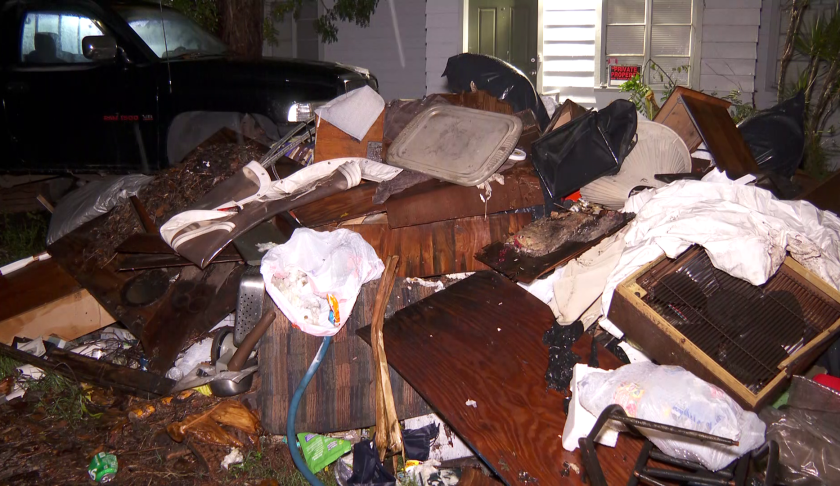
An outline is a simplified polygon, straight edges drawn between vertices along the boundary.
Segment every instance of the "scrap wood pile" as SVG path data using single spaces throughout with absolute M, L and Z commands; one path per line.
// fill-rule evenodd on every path
M 19 370 L 35 381 L 41 369 L 122 394 L 145 397 L 159 419 L 133 421 L 128 407 L 105 407 L 86 416 L 122 416 L 147 450 L 149 433 L 175 451 L 171 480 L 193 467 L 212 479 L 261 450 L 256 435 L 286 435 L 292 461 L 310 483 L 326 465 L 339 484 L 424 484 L 561 483 L 619 484 L 633 478 L 670 484 L 676 481 L 786 481 L 808 474 L 830 483 L 837 469 L 822 463 L 809 470 L 789 438 L 789 422 L 838 412 L 834 392 L 809 380 L 787 394 L 795 405 L 820 392 L 821 409 L 771 408 L 795 375 L 803 374 L 835 342 L 840 331 L 840 221 L 828 196 L 838 177 L 807 191 L 797 173 L 805 138 L 798 131 L 759 142 L 761 116 L 736 128 L 723 100 L 678 87 L 652 122 L 640 118 L 631 102 L 619 100 L 600 110 L 587 110 L 570 100 L 549 110 L 525 79 L 473 77 L 463 63 L 478 62 L 472 55 L 451 58 L 448 79 L 463 92 L 387 102 L 367 87 L 331 101 L 269 148 L 250 140 L 243 148 L 220 136 L 203 144 L 181 165 L 140 181 L 119 180 L 99 193 L 113 194 L 113 208 L 91 211 L 78 196 L 72 210 L 57 208 L 48 259 L 2 277 L 2 289 L 25 289 L 26 296 L 0 316 L 4 356 L 25 364 Z M 118 457 L 118 479 L 132 475 L 126 444 L 109 439 L 72 457 L 76 464 Z M 798 427 L 810 449 L 836 458 L 835 432 Z M 215 395 L 173 413 L 165 412 L 184 389 Z M 5 395 L 33 401 L 22 380 Z M 52 477 L 34 467 L 14 473 L 42 481 Z M 831 384 L 840 371 L 828 366 L 819 382 Z M 350 444 L 321 434 L 354 432 Z M 232 424 L 217 407 L 235 407 Z M 789 116 L 797 111 L 786 105 L 774 113 Z M 37 276 L 51 274 L 52 289 Z M 633 433 L 618 433 L 617 420 Z

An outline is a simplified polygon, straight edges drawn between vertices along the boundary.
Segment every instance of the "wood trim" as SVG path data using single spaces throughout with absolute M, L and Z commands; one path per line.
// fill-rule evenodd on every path
M 783 263 L 798 274 L 809 283 L 813 285 L 826 294 L 832 299 L 840 303 L 840 292 L 829 285 L 825 281 L 815 274 L 790 257 L 788 256 Z
M 690 42 L 689 57 L 690 78 L 689 76 L 689 88 L 700 90 L 702 63 L 702 39 L 703 15 L 705 8 L 705 2 L 700 0 L 692 0 L 692 7 L 691 36 Z

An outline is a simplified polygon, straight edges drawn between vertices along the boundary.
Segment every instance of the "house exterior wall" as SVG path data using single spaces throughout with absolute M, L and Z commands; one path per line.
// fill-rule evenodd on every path
M 351 23 L 343 22 L 338 25 L 338 42 L 323 45 L 323 60 L 340 62 L 369 69 L 379 79 L 380 93 L 385 100 L 400 98 L 420 98 L 426 93 L 426 2 L 422 0 L 381 0 L 368 27 L 363 28 Z M 405 63 L 401 65 L 396 34 L 392 20 L 391 4 L 396 8 L 396 17 Z
M 569 98 L 588 107 L 602 107 L 622 95 L 614 88 L 595 88 L 596 51 L 595 42 L 600 30 L 600 0 L 543 0 L 543 46 L 542 91 L 546 94 L 558 94 L 560 101 Z M 736 88 L 748 94 L 755 90 L 758 31 L 760 22 L 761 0 L 704 0 L 705 4 L 700 22 L 701 41 L 694 54 L 700 57 L 699 85 L 693 88 L 724 95 Z
M 441 77 L 449 57 L 463 52 L 463 2 L 459 0 L 426 0 L 426 49 L 425 74 L 426 94 L 448 92 L 445 78 Z

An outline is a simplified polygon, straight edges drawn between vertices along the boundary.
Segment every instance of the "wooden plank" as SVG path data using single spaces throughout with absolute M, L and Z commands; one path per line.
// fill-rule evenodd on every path
M 4 344 L 0 344 L 0 354 L 10 357 L 18 361 L 36 366 L 42 369 L 51 371 L 69 378 L 74 381 L 85 382 L 105 388 L 111 388 L 148 398 L 167 394 L 175 384 L 174 380 L 162 377 L 143 371 L 129 368 L 90 358 L 58 348 L 50 349 L 43 359 L 21 351 Z
M 702 140 L 699 133 L 687 111 L 683 98 L 694 98 L 709 103 L 717 104 L 727 109 L 730 105 L 729 101 L 724 100 L 682 87 L 677 87 L 667 100 L 659 112 L 654 119 L 655 122 L 660 123 L 674 130 L 682 139 L 686 144 L 690 152 L 695 150 L 698 147 Z
M 63 270 L 57 262 L 50 259 L 32 263 L 23 268 L 8 275 L 0 275 L 0 322 L 62 298 L 73 294 L 83 287 L 69 274 Z
M 375 423 L 373 359 L 370 348 L 355 335 L 355 330 L 370 324 L 379 279 L 363 286 L 350 317 L 342 330 L 336 336 L 314 379 L 303 396 L 296 425 L 298 430 L 319 433 L 369 427 Z M 269 433 L 284 434 L 289 400 L 318 349 L 322 338 L 313 337 L 293 328 L 282 313 L 278 311 L 278 316 L 261 341 L 259 366 L 262 383 L 259 395 L 262 424 Z M 401 419 L 428 414 L 430 410 L 423 400 L 407 385 L 397 373 L 391 370 L 390 376 L 398 415 Z M 386 316 L 435 292 L 433 288 L 410 283 L 398 277 L 386 308 Z
M 384 109 L 362 140 L 358 141 L 325 120 L 318 118 L 317 125 L 314 162 L 319 162 L 336 158 L 351 157 L 366 157 L 368 142 L 377 142 L 381 143 L 383 139 L 384 121 L 385 110 Z
M 719 169 L 724 170 L 729 178 L 734 180 L 748 174 L 757 172 L 759 168 L 740 132 L 726 109 L 719 105 L 705 102 L 691 97 L 683 97 L 683 101 L 693 122 Z
M 365 183 L 350 189 L 302 206 L 290 212 L 303 226 L 312 227 L 353 219 L 358 217 L 385 211 L 386 206 L 374 204 L 372 201 L 377 185 L 373 183 Z
M 387 320 L 384 327 L 385 348 L 391 365 L 406 379 L 505 484 L 521 484 L 520 475 L 526 473 L 542 484 L 581 484 L 581 475 L 562 476 L 564 462 L 582 465 L 579 450 L 573 453 L 563 450 L 560 438 L 567 418 L 563 412 L 563 394 L 546 389 L 544 374 L 548 364 L 548 349 L 541 342 L 543 333 L 555 319 L 547 306 L 518 286 L 494 272 L 480 272 L 423 300 L 422 304 L 406 307 Z M 621 433 L 616 449 L 599 448 L 598 455 L 609 485 L 626 483 L 642 442 Z M 585 334 L 572 350 L 588 362 L 592 339 Z M 610 369 L 620 366 L 620 361 L 599 347 L 599 360 L 602 367 Z M 370 327 L 357 331 L 364 340 L 369 341 Z M 475 400 L 476 407 L 466 405 L 467 400 Z
M 518 231 L 532 221 L 532 214 L 527 213 L 497 214 L 489 216 L 486 220 L 482 217 L 474 217 L 399 228 L 390 228 L 387 223 L 343 225 L 342 227 L 358 233 L 373 247 L 379 257 L 383 259 L 390 255 L 400 255 L 401 263 L 397 275 L 401 277 L 429 277 L 461 272 L 470 272 L 489 268 L 473 257 L 481 248 L 491 243 L 491 227 L 499 235 L 506 231 L 505 237 Z M 333 230 L 329 225 L 315 229 L 326 231 Z
M 466 187 L 434 180 L 425 182 L 393 195 L 385 202 L 389 225 L 393 228 L 403 227 L 473 216 L 478 216 L 534 206 L 544 203 L 538 176 L 529 160 L 526 160 L 504 173 L 504 185 L 491 181 L 492 196 L 485 204 L 480 197 L 485 192 L 475 187 Z
M 840 215 L 840 187 L 840 171 L 836 172 L 822 183 L 796 199 L 806 200 L 823 210 L 830 211 L 838 215 Z
M 0 342 L 11 345 L 15 337 L 20 337 L 32 339 L 54 335 L 66 341 L 70 341 L 114 323 L 117 320 L 106 311 L 87 290 L 82 289 L 43 305 L 4 320 L 0 322 Z

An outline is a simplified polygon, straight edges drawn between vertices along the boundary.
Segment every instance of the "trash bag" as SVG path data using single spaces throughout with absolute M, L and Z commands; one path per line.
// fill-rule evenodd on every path
M 632 149 L 637 127 L 637 112 L 634 104 L 626 100 L 616 100 L 602 110 L 589 112 L 544 135 L 532 144 L 533 163 L 551 198 L 556 202 L 561 198 L 573 193 L 585 185 L 600 177 L 617 173 L 624 159 Z
M 454 92 L 472 91 L 471 82 L 477 90 L 486 90 L 492 95 L 509 103 L 516 113 L 530 108 L 535 114 L 541 130 L 546 128 L 550 119 L 545 107 L 534 86 L 521 70 L 502 60 L 494 57 L 478 54 L 464 53 L 450 57 L 442 76 L 446 76 L 450 90 Z
M 840 393 L 806 378 L 794 375 L 790 390 L 788 404 L 778 410 L 768 407 L 761 411 L 760 416 L 767 426 L 767 439 L 776 441 L 779 446 L 779 458 L 782 483 L 797 486 L 831 484 L 840 484 Z
M 373 446 L 372 442 L 368 440 L 362 440 L 354 445 L 353 450 L 353 473 L 347 482 L 351 485 L 358 486 L 396 486 L 396 478 L 389 473 L 379 459 L 377 450 Z
M 767 110 L 763 111 L 743 122 L 738 127 L 760 169 L 773 172 L 786 177 L 792 177 L 799 166 L 803 155 L 805 146 L 804 123 L 805 103 L 804 94 L 801 90 L 797 95 Z
M 406 458 L 412 460 L 427 461 L 429 458 L 431 444 L 435 441 L 439 433 L 439 424 L 433 423 L 417 429 L 404 430 L 402 434 L 403 442 Z
M 58 204 L 51 218 L 47 235 L 47 245 L 51 245 L 60 238 L 89 221 L 108 212 L 123 200 L 135 195 L 146 185 L 152 181 L 154 177 L 138 174 L 132 174 L 123 176 L 114 176 L 101 180 L 89 182 L 80 188 L 75 190 L 63 198 Z
M 672 457 L 698 462 L 709 470 L 718 471 L 746 453 L 764 444 L 765 426 L 755 413 L 745 411 L 721 389 L 702 380 L 679 366 L 660 366 L 649 362 L 626 365 L 611 372 L 589 374 L 578 383 L 577 390 L 580 402 L 586 410 L 598 417 L 608 405 L 620 404 L 629 416 L 715 435 L 740 441 L 738 447 L 712 443 L 705 443 L 677 435 L 646 429 L 640 429 L 662 452 Z
M 379 278 L 384 270 L 384 265 L 370 245 L 357 233 L 342 228 L 331 232 L 319 232 L 306 228 L 300 228 L 295 230 L 289 241 L 268 251 L 263 258 L 260 270 L 265 282 L 266 290 L 278 307 L 296 328 L 316 336 L 331 336 L 336 334 L 350 316 L 361 286 L 365 283 Z

